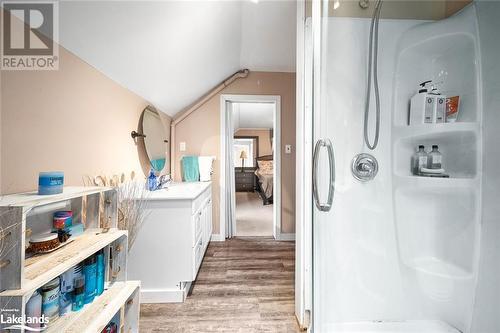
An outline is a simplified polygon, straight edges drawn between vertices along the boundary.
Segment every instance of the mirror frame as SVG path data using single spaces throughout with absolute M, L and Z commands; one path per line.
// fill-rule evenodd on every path
M 156 108 L 152 105 L 148 105 L 142 110 L 138 123 L 137 132 L 133 131 L 131 134 L 132 137 L 136 142 L 140 163 L 144 174 L 147 177 L 151 168 L 151 161 L 147 151 L 145 140 L 146 135 L 144 132 L 144 128 L 143 123 L 145 112 L 149 111 L 154 113 L 158 115 L 160 122 L 164 125 L 160 115 Z M 163 141 L 166 146 L 165 149 L 166 153 L 168 151 L 169 139 L 165 138 Z M 166 174 L 165 170 L 167 169 L 167 163 L 165 163 L 165 168 L 157 173 L 162 174 Z M 165 157 L 168 162 L 168 157 L 165 153 Z M 164 134 L 166 138 L 166 133 L 164 128 Z

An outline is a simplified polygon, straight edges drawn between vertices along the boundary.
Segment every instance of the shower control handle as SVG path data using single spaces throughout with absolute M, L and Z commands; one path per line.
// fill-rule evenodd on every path
M 351 167 L 354 178 L 362 182 L 369 181 L 374 179 L 378 172 L 378 163 L 375 157 L 369 154 L 363 153 L 357 155 L 353 158 Z
M 327 212 L 331 210 L 332 205 L 334 196 L 335 184 L 335 160 L 333 148 L 331 141 L 328 139 L 319 139 L 316 144 L 314 149 L 313 158 L 313 196 L 315 204 L 318 209 L 323 212 Z M 318 178 L 319 156 L 320 150 L 325 147 L 327 149 L 329 164 L 329 181 L 327 203 L 321 203 L 319 197 Z

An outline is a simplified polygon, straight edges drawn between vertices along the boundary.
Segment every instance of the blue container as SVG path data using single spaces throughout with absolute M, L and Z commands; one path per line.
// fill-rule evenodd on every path
M 94 299 L 96 295 L 97 287 L 97 268 L 96 257 L 97 256 L 93 255 L 84 261 L 83 272 L 84 277 L 85 281 L 84 303 L 86 304 L 91 303 Z
M 84 305 L 84 301 L 85 287 L 84 279 L 83 277 L 79 277 L 75 279 L 74 284 L 73 300 L 72 307 L 72 311 L 78 311 L 82 309 Z
M 64 172 L 39 172 L 39 178 L 38 195 L 49 195 L 58 194 L 63 192 L 64 176 Z
M 104 256 L 104 252 L 102 249 L 97 252 L 96 256 L 97 262 L 97 286 L 96 295 L 100 295 L 103 293 L 104 289 L 104 283 L 105 267 Z

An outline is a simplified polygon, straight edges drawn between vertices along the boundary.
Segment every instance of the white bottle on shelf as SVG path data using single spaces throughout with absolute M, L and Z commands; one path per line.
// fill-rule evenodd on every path
M 444 123 L 446 120 L 446 104 L 447 96 L 441 94 L 438 89 L 434 86 L 433 87 L 429 93 L 430 97 L 434 98 L 434 100 L 433 123 Z
M 432 81 L 430 80 L 421 83 L 418 92 L 411 98 L 410 103 L 409 125 L 417 125 L 427 123 L 434 123 L 435 114 L 436 96 L 429 93 L 429 91 Z

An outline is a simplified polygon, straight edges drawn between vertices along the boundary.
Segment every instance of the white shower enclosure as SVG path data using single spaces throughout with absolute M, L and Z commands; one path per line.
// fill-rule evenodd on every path
M 378 146 L 371 151 L 364 142 L 363 133 L 371 23 L 376 1 L 365 2 L 316 0 L 312 4 L 312 57 L 313 141 L 316 147 L 313 157 L 313 255 L 312 332 L 458 332 L 489 333 L 500 332 L 500 295 L 496 283 L 500 281 L 500 197 L 500 139 L 500 3 L 495 1 L 476 1 L 467 5 L 446 1 L 383 1 L 380 14 L 376 65 L 380 99 L 380 134 Z M 460 96 L 459 113 L 456 122 L 409 124 L 410 99 L 418 92 L 419 84 L 430 79 L 445 97 Z M 438 145 L 445 171 L 449 178 L 418 176 L 411 173 L 411 158 L 420 144 L 429 152 L 432 145 Z M 369 141 L 373 142 L 376 132 L 376 98 L 372 84 L 367 128 Z M 352 169 L 370 174 L 376 159 L 378 169 L 372 180 L 360 180 L 353 176 Z M 360 153 L 369 154 L 370 163 L 355 164 L 354 159 Z

